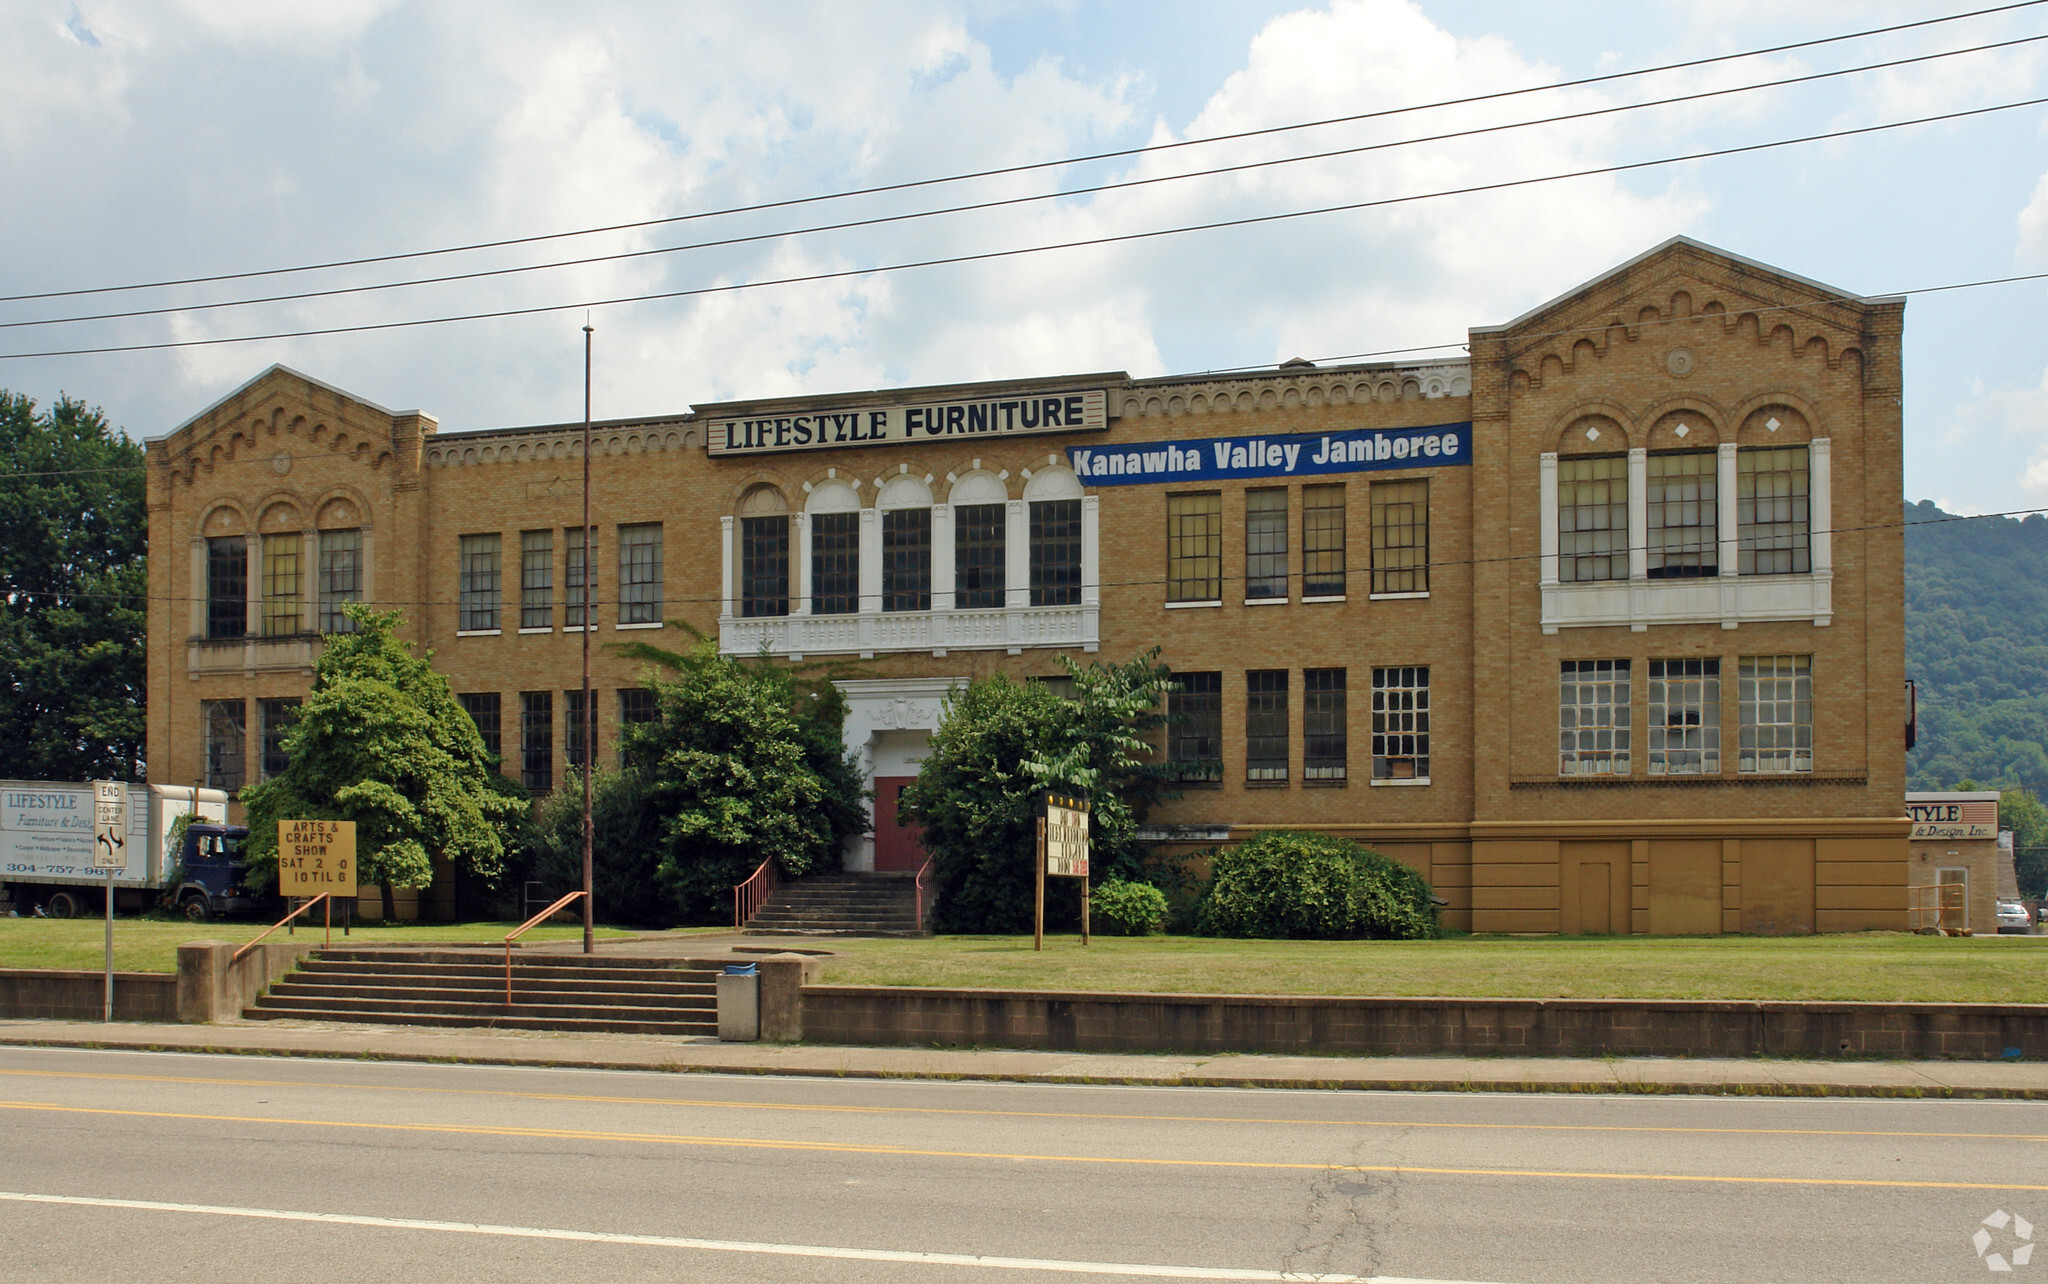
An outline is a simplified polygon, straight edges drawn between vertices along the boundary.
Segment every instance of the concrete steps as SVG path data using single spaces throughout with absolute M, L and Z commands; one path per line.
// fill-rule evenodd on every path
M 783 882 L 764 906 L 744 925 L 747 936 L 825 936 L 906 937 L 922 936 L 917 919 L 917 893 L 914 874 L 839 873 L 815 875 Z M 928 921 L 931 905 L 925 906 Z
M 512 1005 L 506 1005 L 503 952 L 446 950 L 340 950 L 319 952 L 243 1010 L 244 1019 L 297 1019 L 385 1024 L 716 1036 L 716 975 L 708 970 L 651 964 L 649 960 L 549 954 L 513 955 Z

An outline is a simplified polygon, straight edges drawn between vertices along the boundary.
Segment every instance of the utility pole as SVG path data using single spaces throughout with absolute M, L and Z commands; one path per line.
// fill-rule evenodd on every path
M 583 953 L 594 954 L 592 771 L 595 758 L 596 722 L 592 697 L 590 658 L 594 613 L 595 564 L 591 518 L 591 396 L 592 328 L 586 314 L 585 337 L 585 378 L 584 385 L 582 561 L 583 565 L 582 698 L 580 712 L 584 750 L 582 766 L 583 816 L 582 827 Z

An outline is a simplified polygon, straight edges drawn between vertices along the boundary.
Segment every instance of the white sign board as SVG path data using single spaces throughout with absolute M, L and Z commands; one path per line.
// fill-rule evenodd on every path
M 1088 878 L 1090 851 L 1090 820 L 1087 805 L 1076 800 L 1048 796 L 1045 835 L 1045 871 L 1048 876 Z
M 125 784 L 117 781 L 94 781 L 93 786 L 94 797 L 93 864 L 95 869 L 119 871 L 127 866 L 128 806 Z
M 28 882 L 89 882 L 106 878 L 108 873 L 94 866 L 95 795 L 93 785 L 0 781 L 0 879 Z M 123 785 L 128 799 L 123 866 L 111 873 L 117 881 L 141 884 L 149 878 L 148 788 Z

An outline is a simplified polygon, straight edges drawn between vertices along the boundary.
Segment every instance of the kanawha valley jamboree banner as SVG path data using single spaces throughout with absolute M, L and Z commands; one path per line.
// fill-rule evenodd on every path
M 1286 434 L 1124 444 L 1113 447 L 1068 447 L 1068 460 L 1085 486 L 1100 486 L 1298 476 L 1378 470 L 1471 465 L 1471 423 L 1459 422 L 1413 428 L 1352 430 L 1322 434 Z

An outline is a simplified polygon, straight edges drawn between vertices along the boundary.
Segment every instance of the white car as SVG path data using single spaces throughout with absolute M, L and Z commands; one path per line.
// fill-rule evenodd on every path
M 2026 906 L 2018 900 L 2002 899 L 1996 903 L 1995 916 L 1999 934 L 2028 934 L 2032 927 L 2032 918 Z

